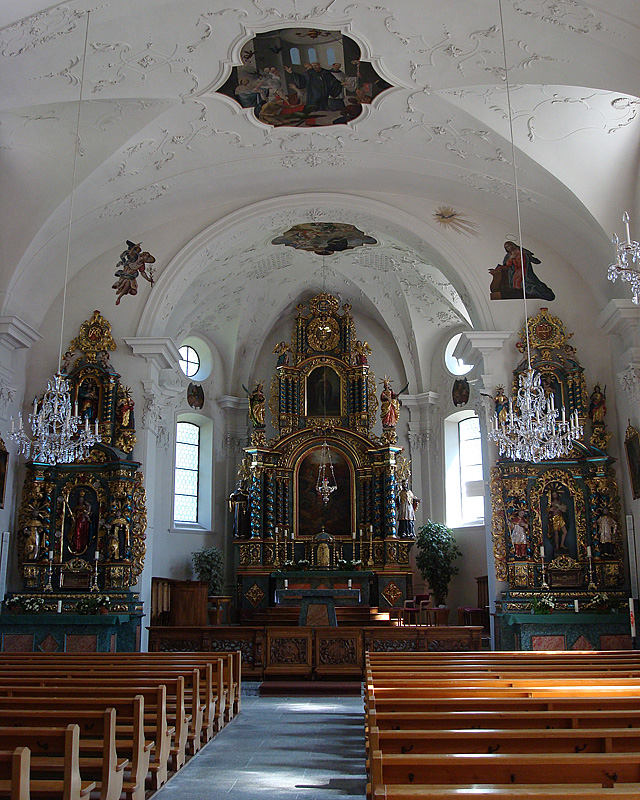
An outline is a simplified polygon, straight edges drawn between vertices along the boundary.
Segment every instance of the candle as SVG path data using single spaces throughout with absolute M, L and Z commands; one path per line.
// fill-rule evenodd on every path
M 49 561 L 53 561 L 54 553 L 54 551 L 49 549 L 48 554 Z
M 625 225 L 626 232 L 626 236 L 627 244 L 631 244 L 630 231 L 629 222 L 630 220 L 628 212 L 625 211 L 622 218 Z
M 579 603 L 578 599 L 574 599 L 574 612 L 577 613 L 579 612 Z
M 284 579 L 284 589 L 287 590 L 288 588 L 288 583 L 289 585 L 288 579 Z
M 351 590 L 352 588 L 352 579 L 348 579 L 348 589 Z
M 352 538 L 355 542 L 356 538 L 356 533 L 355 529 L 352 533 Z
M 97 550 L 96 549 L 94 556 L 95 561 L 98 561 L 100 557 L 100 552 Z
M 95 424 L 95 435 L 97 438 L 98 434 L 98 422 L 96 419 Z
M 634 602 L 634 598 L 630 596 L 629 601 L 630 622 L 631 630 L 631 634 L 632 638 L 636 638 L 636 628 L 635 617 Z
M 85 432 L 88 432 L 89 430 L 89 419 L 87 415 L 85 418 Z
M 62 600 L 58 600 L 57 603 L 57 613 L 62 613 Z
M 540 554 L 542 559 L 544 559 L 545 553 L 544 545 L 540 545 Z
M 275 535 L 277 536 L 279 532 L 279 527 L 277 526 L 275 526 Z
M 15 423 L 12 415 L 10 422 L 11 420 L 11 433 L 14 433 L 15 429 Z
M 590 560 L 592 557 L 592 553 L 591 546 L 587 546 L 587 555 Z
M 369 527 L 369 531 L 371 535 L 373 532 L 373 525 L 370 524 Z
M 78 417 L 78 403 L 76 399 L 74 406 L 74 416 Z
M 36 416 L 37 414 L 38 403 L 36 397 L 34 397 L 33 406 L 33 415 Z

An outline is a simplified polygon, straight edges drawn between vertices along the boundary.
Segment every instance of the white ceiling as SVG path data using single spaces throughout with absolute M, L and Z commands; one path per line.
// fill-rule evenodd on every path
M 2 267 L 0 286 L 5 314 L 18 313 L 37 328 L 61 287 L 41 278 L 64 260 L 78 100 L 87 15 L 90 9 L 72 232 L 72 274 L 100 258 L 106 259 L 105 291 L 110 291 L 112 256 L 131 237 L 153 251 L 152 231 L 176 229 L 175 245 L 158 254 L 160 281 L 141 318 L 139 332 L 179 336 L 194 328 L 207 333 L 232 362 L 258 342 L 264 327 L 294 306 L 300 293 L 318 278 L 318 258 L 270 245 L 270 239 L 298 221 L 337 218 L 357 225 L 380 240 L 378 248 L 344 253 L 330 263 L 344 294 L 372 302 L 418 373 L 429 362 L 433 337 L 428 330 L 488 322 L 485 263 L 472 276 L 473 258 L 457 259 L 437 225 L 412 225 L 409 214 L 426 219 L 439 204 L 456 207 L 477 224 L 491 217 L 498 229 L 515 231 L 513 174 L 498 0 L 405 0 L 384 4 L 346 0 L 137 0 L 54 3 L 0 0 L 0 144 Z M 638 167 L 640 163 L 640 6 L 637 0 L 502 0 L 524 236 L 543 241 L 581 274 L 602 306 L 616 289 L 606 282 L 603 266 L 611 255 L 608 241 L 626 207 L 638 221 Z M 379 96 L 358 122 L 315 130 L 267 127 L 214 90 L 225 82 L 246 41 L 259 31 L 305 25 L 347 32 L 393 88 Z M 218 229 L 215 210 L 223 202 L 237 213 Z

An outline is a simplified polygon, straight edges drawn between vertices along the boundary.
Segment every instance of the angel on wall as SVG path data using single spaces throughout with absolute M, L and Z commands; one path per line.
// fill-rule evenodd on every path
M 155 263 L 155 258 L 148 252 L 142 251 L 140 243 L 134 243 L 128 240 L 126 241 L 128 249 L 121 254 L 115 274 L 118 280 L 111 287 L 116 290 L 116 305 L 120 304 L 122 297 L 128 294 L 135 296 L 138 290 L 137 277 L 141 276 L 153 286 L 154 282 L 154 273 L 151 267 L 146 272 L 146 265 Z

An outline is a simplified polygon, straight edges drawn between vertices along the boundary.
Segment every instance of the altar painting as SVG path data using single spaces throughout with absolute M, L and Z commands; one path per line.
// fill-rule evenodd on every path
M 341 383 L 338 374 L 331 367 L 321 366 L 316 368 L 309 374 L 306 384 L 306 396 L 307 400 L 306 415 L 314 417 L 341 416 Z
M 350 535 L 352 527 L 352 511 L 353 479 L 350 465 L 340 451 L 330 447 L 329 451 L 337 488 L 331 495 L 328 503 L 324 503 L 316 490 L 316 484 L 321 463 L 322 448 L 318 446 L 303 456 L 298 463 L 297 474 L 297 528 L 296 535 L 312 536 L 318 533 L 323 526 L 329 535 Z

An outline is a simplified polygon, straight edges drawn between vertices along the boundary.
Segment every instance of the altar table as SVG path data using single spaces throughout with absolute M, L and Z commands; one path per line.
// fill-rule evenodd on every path
M 291 589 L 277 589 L 275 595 L 277 604 L 286 605 L 296 605 L 300 602 L 299 626 L 322 626 L 337 627 L 335 604 L 335 598 L 348 598 L 360 603 L 360 589 L 301 589 L 293 588 Z

